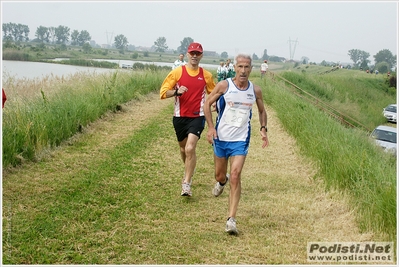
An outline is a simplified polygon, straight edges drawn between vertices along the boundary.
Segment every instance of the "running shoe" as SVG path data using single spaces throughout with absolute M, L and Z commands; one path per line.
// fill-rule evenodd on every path
M 236 219 L 232 217 L 231 217 L 227 220 L 226 225 L 226 227 L 225 231 L 230 234 L 238 234 L 238 231 L 236 227 Z
M 182 185 L 182 189 L 181 196 L 192 196 L 191 188 L 190 184 L 186 183 L 183 183 Z
M 215 197 L 217 197 L 222 194 L 222 193 L 224 189 L 224 188 L 228 182 L 229 178 L 229 174 L 226 174 L 226 181 L 224 185 L 223 186 L 218 182 L 217 181 L 214 187 L 212 192 Z
M 182 180 L 182 184 L 185 183 L 185 177 L 183 176 Z M 191 187 L 192 182 L 192 178 L 191 176 L 190 183 L 188 183 Z

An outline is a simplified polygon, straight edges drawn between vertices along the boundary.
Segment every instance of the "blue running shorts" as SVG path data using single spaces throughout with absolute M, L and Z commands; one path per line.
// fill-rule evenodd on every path
M 213 146 L 215 155 L 220 158 L 228 158 L 232 156 L 237 156 L 239 155 L 246 156 L 248 152 L 249 146 L 249 142 L 241 141 L 231 142 L 225 141 L 221 141 L 217 139 L 214 139 L 214 143 Z

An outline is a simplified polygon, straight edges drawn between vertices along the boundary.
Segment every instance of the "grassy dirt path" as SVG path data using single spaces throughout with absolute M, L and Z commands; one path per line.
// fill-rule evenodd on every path
M 183 169 L 171 121 L 173 103 L 171 99 L 160 101 L 157 92 L 125 105 L 122 112 L 110 114 L 86 128 L 83 133 L 76 136 L 51 153 L 50 157 L 39 163 L 25 165 L 17 169 L 3 171 L 3 259 L 8 257 L 11 263 L 94 264 L 308 264 L 306 257 L 307 242 L 315 241 L 332 242 L 357 242 L 373 240 L 373 233 L 359 233 L 353 212 L 339 193 L 326 193 L 320 179 L 314 179 L 316 171 L 310 162 L 299 155 L 294 139 L 285 132 L 272 109 L 267 106 L 270 147 L 262 149 L 259 134 L 255 129 L 251 141 L 251 145 L 242 176 L 242 195 L 237 216 L 238 237 L 224 234 L 229 188 L 217 199 L 210 193 L 214 184 L 212 150 L 205 137 L 207 129 L 205 129 L 197 149 L 198 162 L 193 182 L 193 198 L 180 197 Z M 159 120 L 159 131 L 145 149 L 137 148 L 138 154 L 128 158 L 124 147 L 131 143 L 132 136 L 153 120 Z M 35 244 L 13 240 L 33 228 L 42 235 Z M 255 111 L 252 128 L 257 129 L 259 124 Z M 90 184 L 89 190 L 79 190 L 80 186 Z M 43 229 L 37 229 L 44 220 Z M 45 231 L 53 228 L 51 234 Z M 147 135 L 156 134 L 148 131 Z

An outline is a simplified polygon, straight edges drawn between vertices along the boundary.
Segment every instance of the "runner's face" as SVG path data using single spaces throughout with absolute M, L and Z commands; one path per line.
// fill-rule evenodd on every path
M 195 65 L 199 64 L 200 61 L 203 55 L 202 53 L 197 52 L 193 51 L 195 52 L 187 53 L 187 57 L 189 60 L 191 64 Z
M 238 59 L 237 57 L 237 62 L 234 66 L 236 74 L 236 78 L 240 81 L 244 81 L 248 80 L 250 74 L 252 69 L 251 62 L 251 61 L 252 60 L 240 57 Z

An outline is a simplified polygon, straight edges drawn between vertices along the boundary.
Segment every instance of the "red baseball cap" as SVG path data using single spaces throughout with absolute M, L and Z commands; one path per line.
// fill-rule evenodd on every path
M 188 53 L 194 51 L 201 52 L 202 54 L 203 50 L 202 45 L 199 43 L 194 42 L 192 43 L 188 46 Z

